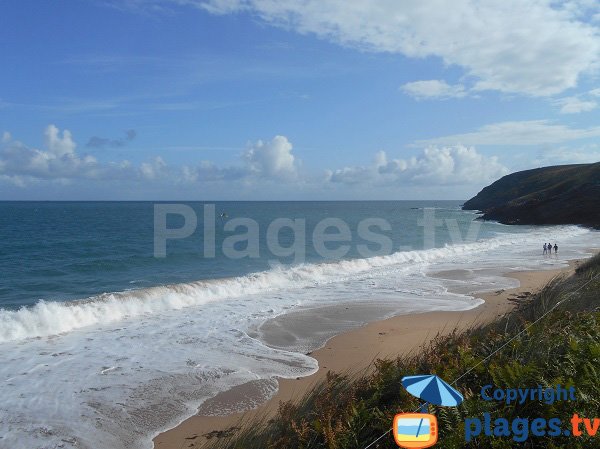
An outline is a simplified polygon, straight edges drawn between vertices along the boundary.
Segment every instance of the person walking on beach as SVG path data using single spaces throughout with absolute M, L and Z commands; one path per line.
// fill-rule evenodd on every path
M 547 253 L 547 245 L 548 244 L 544 243 L 543 248 L 543 254 L 546 255 Z
M 558 247 L 556 243 L 555 242 L 554 249 L 555 255 L 557 255 L 558 251 Z

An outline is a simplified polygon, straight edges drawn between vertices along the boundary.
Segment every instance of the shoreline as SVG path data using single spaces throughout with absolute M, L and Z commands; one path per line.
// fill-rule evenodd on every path
M 368 369 L 375 359 L 413 353 L 438 335 L 446 335 L 456 330 L 462 331 L 471 327 L 491 322 L 507 313 L 514 308 L 519 296 L 524 297 L 540 289 L 555 276 L 572 271 L 579 261 L 571 260 L 568 267 L 550 270 L 513 272 L 503 275 L 517 280 L 520 284 L 517 288 L 473 295 L 486 301 L 477 307 L 464 311 L 440 311 L 401 315 L 369 323 L 357 328 L 343 332 L 330 338 L 322 347 L 306 354 L 316 359 L 319 366 L 318 371 L 311 375 L 294 379 L 277 379 L 279 385 L 278 392 L 265 402 L 253 409 L 224 416 L 207 416 L 202 410 L 210 410 L 211 406 L 221 406 L 245 400 L 251 401 L 259 385 L 250 382 L 218 394 L 200 407 L 197 414 L 186 419 L 173 428 L 160 433 L 153 438 L 154 449 L 202 448 L 210 439 L 231 434 L 244 425 L 256 418 L 272 416 L 278 409 L 280 403 L 300 398 L 325 377 L 329 371 L 337 372 L 360 371 Z

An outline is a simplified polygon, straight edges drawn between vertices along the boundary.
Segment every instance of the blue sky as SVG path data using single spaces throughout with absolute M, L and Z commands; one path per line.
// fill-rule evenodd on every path
M 460 199 L 469 197 L 495 179 L 513 171 L 545 165 L 600 161 L 600 82 L 600 9 L 595 1 L 448 1 L 234 0 L 87 0 L 54 2 L 25 0 L 0 3 L 0 37 L 2 65 L 0 72 L 0 199 L 199 199 Z

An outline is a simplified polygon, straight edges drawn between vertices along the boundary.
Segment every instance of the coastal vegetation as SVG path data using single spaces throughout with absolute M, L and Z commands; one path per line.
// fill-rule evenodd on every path
M 416 412 L 420 403 L 401 387 L 402 376 L 421 374 L 436 374 L 455 386 L 466 398 L 457 408 L 429 407 L 429 411 L 437 416 L 440 434 L 436 448 L 581 448 L 600 447 L 600 430 L 590 437 L 582 424 L 582 435 L 535 436 L 524 429 L 510 429 L 511 436 L 478 435 L 465 442 L 465 423 L 488 414 L 493 422 L 499 418 L 530 425 L 534 420 L 560 418 L 562 430 L 570 431 L 573 414 L 589 419 L 600 418 L 600 274 L 600 255 L 579 265 L 572 275 L 557 277 L 538 292 L 520 300 L 512 312 L 493 323 L 461 333 L 457 332 L 436 339 L 417 354 L 376 361 L 370 369 L 361 373 L 329 373 L 326 379 L 297 402 L 281 403 L 277 415 L 243 423 L 240 431 L 225 432 L 220 437 L 209 440 L 210 449 L 318 449 L 396 448 L 390 431 L 393 415 L 403 412 Z M 529 400 L 522 404 L 485 400 L 480 393 L 486 384 L 501 389 L 575 387 L 575 400 L 558 400 L 550 404 L 537 400 Z
M 600 228 L 600 167 L 600 163 L 552 166 L 517 172 L 503 177 L 485 188 L 474 197 L 464 204 L 463 210 L 477 210 L 483 212 L 482 219 L 498 221 L 505 224 L 578 224 Z

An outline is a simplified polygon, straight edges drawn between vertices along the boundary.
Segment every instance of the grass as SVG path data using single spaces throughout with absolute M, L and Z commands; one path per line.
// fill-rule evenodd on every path
M 246 423 L 240 432 L 210 442 L 210 449 L 350 449 L 363 448 L 390 429 L 395 413 L 416 411 L 420 403 L 401 387 L 401 378 L 406 375 L 434 373 L 451 383 L 459 378 L 455 385 L 464 395 L 465 401 L 457 408 L 430 407 L 430 413 L 437 414 L 441 438 L 435 448 L 583 448 L 600 447 L 600 430 L 596 437 L 531 437 L 522 442 L 515 442 L 512 438 L 483 436 L 465 442 L 465 419 L 489 413 L 493 420 L 502 416 L 511 422 L 516 418 L 561 418 L 565 429 L 573 412 L 588 418 L 600 417 L 600 256 L 596 256 L 581 265 L 573 276 L 556 278 L 524 304 L 504 318 L 484 327 L 437 338 L 418 355 L 376 361 L 373 368 L 367 372 L 355 374 L 329 374 L 326 379 L 298 402 L 281 404 L 275 417 Z M 520 406 L 496 401 L 484 401 L 480 394 L 481 387 L 490 384 L 501 388 L 552 387 L 560 384 L 566 387 L 576 386 L 577 401 L 560 401 L 547 405 L 539 401 L 529 401 Z M 386 436 L 370 448 L 397 448 L 391 437 Z

